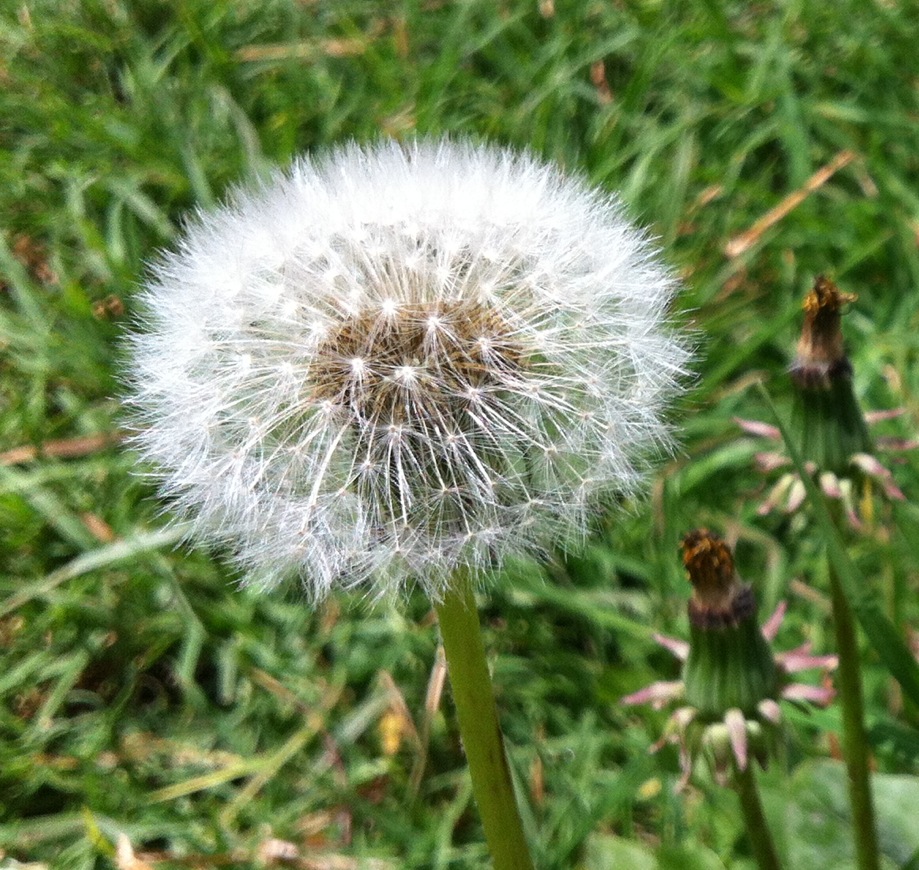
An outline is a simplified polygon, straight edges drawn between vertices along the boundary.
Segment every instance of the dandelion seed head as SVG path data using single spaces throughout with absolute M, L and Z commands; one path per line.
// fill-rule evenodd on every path
M 633 492 L 650 457 L 671 443 L 663 414 L 685 371 L 689 351 L 665 320 L 675 284 L 644 235 L 624 220 L 618 201 L 527 155 L 459 142 L 348 146 L 315 160 L 305 158 L 258 189 L 237 192 L 226 206 L 191 223 L 175 251 L 161 257 L 146 288 L 146 329 L 132 339 L 131 400 L 137 426 L 136 445 L 153 466 L 163 494 L 199 538 L 230 547 L 249 578 L 265 586 L 296 573 L 313 600 L 336 588 L 362 587 L 375 598 L 417 582 L 438 599 L 459 567 L 479 575 L 512 555 L 577 544 L 605 495 Z

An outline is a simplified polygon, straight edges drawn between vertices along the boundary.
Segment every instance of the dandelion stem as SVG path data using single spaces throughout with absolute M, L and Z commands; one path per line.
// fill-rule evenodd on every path
M 742 771 L 735 767 L 733 784 L 741 805 L 749 841 L 757 866 L 762 870 L 781 870 L 781 864 L 763 808 L 756 779 L 751 764 L 747 764 Z
M 833 618 L 838 654 L 838 695 L 842 711 L 844 755 L 847 771 L 858 870 L 879 870 L 879 856 L 875 819 L 870 780 L 868 746 L 865 724 L 863 691 L 854 615 L 832 563 L 829 568 Z
M 478 805 L 495 870 L 532 870 L 533 866 L 524 835 L 503 744 L 491 682 L 485 655 L 474 597 L 468 579 L 458 575 L 441 603 L 436 606 L 458 720 L 472 780 L 473 791 Z

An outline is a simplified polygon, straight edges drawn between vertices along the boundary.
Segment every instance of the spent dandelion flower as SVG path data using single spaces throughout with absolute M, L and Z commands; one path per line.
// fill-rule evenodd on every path
M 132 339 L 131 396 L 138 447 L 177 517 L 188 521 L 191 537 L 230 548 L 246 577 L 265 586 L 298 574 L 310 599 L 319 600 L 335 587 L 360 587 L 376 598 L 417 581 L 436 602 L 459 569 L 477 577 L 512 554 L 541 553 L 582 539 L 591 514 L 608 494 L 633 492 L 648 457 L 670 441 L 662 412 L 676 391 L 688 357 L 687 346 L 668 325 L 668 308 L 676 287 L 645 234 L 625 220 L 618 200 L 526 154 L 455 141 L 341 147 L 317 159 L 301 157 L 290 169 L 251 189 L 237 191 L 221 209 L 193 218 L 174 250 L 156 261 L 143 296 L 143 330 Z
M 659 710 L 670 704 L 679 705 L 668 721 L 663 738 L 652 749 L 657 749 L 670 742 L 679 744 L 682 775 L 679 787 L 687 785 L 698 756 L 706 758 L 720 784 L 728 784 L 738 771 L 745 771 L 752 756 L 765 765 L 777 739 L 782 720 L 780 701 L 808 702 L 824 706 L 836 695 L 832 687 L 793 682 L 792 675 L 813 668 L 828 672 L 837 666 L 836 656 L 812 656 L 809 642 L 789 651 L 773 652 L 772 645 L 787 611 L 783 602 L 762 627 L 756 620 L 756 599 L 752 587 L 739 579 L 730 548 L 721 538 L 702 528 L 686 535 L 682 543 L 683 561 L 694 591 L 687 607 L 690 625 L 690 642 L 659 635 L 655 640 L 684 663 L 680 681 L 658 682 L 621 699 L 627 705 L 648 704 Z
M 823 493 L 841 507 L 851 528 L 860 529 L 873 520 L 877 493 L 888 500 L 901 501 L 905 499 L 890 470 L 876 455 L 882 450 L 899 451 L 914 449 L 919 443 L 904 439 L 872 438 L 867 424 L 899 416 L 900 410 L 863 413 L 852 385 L 853 369 L 844 344 L 841 322 L 844 307 L 857 300 L 856 295 L 843 292 L 825 276 L 819 276 L 803 301 L 804 323 L 789 373 L 795 389 L 795 404 L 791 430 L 796 439 L 808 472 L 814 476 Z M 782 474 L 758 509 L 762 516 L 779 508 L 790 515 L 799 512 L 805 501 L 806 487 L 794 471 L 788 470 L 792 460 L 784 452 L 772 450 L 758 453 L 757 464 L 765 474 L 783 468 Z M 781 434 L 776 426 L 758 421 L 737 419 L 737 423 L 748 433 L 781 444 Z
M 781 700 L 827 704 L 835 694 L 831 687 L 792 683 L 791 674 L 810 669 L 830 670 L 838 664 L 833 656 L 811 656 L 809 644 L 788 652 L 774 653 L 771 646 L 785 613 L 783 604 L 761 629 L 756 620 L 756 600 L 751 587 L 739 579 L 730 548 L 721 538 L 702 528 L 686 535 L 682 543 L 683 561 L 694 591 L 688 605 L 690 642 L 660 636 L 656 639 L 684 663 L 681 681 L 656 683 L 622 699 L 622 704 L 650 704 L 657 710 L 671 703 L 680 704 L 669 720 L 662 737 L 652 748 L 652 752 L 671 742 L 679 745 L 682 774 L 677 789 L 687 786 L 698 758 L 705 758 L 719 784 L 731 787 L 737 794 L 751 850 L 758 866 L 764 870 L 780 870 L 781 863 L 760 797 L 752 760 L 765 766 L 777 746 L 782 721 Z

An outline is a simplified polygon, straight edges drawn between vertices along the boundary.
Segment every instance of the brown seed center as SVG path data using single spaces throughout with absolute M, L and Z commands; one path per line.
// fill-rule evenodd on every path
M 388 303 L 356 313 L 329 332 L 316 351 L 310 380 L 313 399 L 329 401 L 352 414 L 356 423 L 382 425 L 412 423 L 413 415 L 428 412 L 440 419 L 454 420 L 456 410 L 476 402 L 488 389 L 514 383 L 525 359 L 524 345 L 501 315 L 480 302 L 459 300 L 424 303 Z

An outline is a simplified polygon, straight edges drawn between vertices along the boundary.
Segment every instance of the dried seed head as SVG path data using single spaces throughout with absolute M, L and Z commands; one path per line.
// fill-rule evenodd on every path
M 641 234 L 623 220 L 618 203 L 554 168 L 510 151 L 447 142 L 343 148 L 315 162 L 303 159 L 291 171 L 191 225 L 176 252 L 162 258 L 146 291 L 148 330 L 133 340 L 132 399 L 138 425 L 137 446 L 154 465 L 163 492 L 201 538 L 231 546 L 251 579 L 264 584 L 298 572 L 311 598 L 321 598 L 332 586 L 365 584 L 376 597 L 418 580 L 433 597 L 441 596 L 454 570 L 486 571 L 507 556 L 577 543 L 604 495 L 634 490 L 649 455 L 670 443 L 662 413 L 684 373 L 688 350 L 666 325 L 666 309 L 676 287 Z

